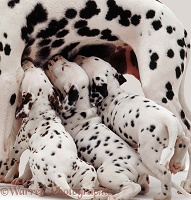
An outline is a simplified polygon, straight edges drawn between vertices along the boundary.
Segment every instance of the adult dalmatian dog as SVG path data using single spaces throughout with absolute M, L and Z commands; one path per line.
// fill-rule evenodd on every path
M 71 136 L 65 129 L 60 119 L 57 114 L 56 109 L 58 109 L 59 104 L 59 100 L 52 85 L 42 69 L 34 67 L 34 65 L 29 61 L 25 61 L 23 65 L 25 72 L 21 87 L 22 97 L 22 102 L 16 113 L 16 118 L 23 118 L 21 126 L 14 145 L 10 155 L 9 161 L 7 163 L 3 163 L 3 167 L 6 171 L 14 166 L 19 160 L 21 155 L 26 149 L 30 149 L 29 156 L 29 166 L 32 173 L 32 180 L 30 183 L 29 189 L 35 192 L 39 191 L 38 195 L 43 195 L 46 188 L 58 187 L 68 195 L 76 199 L 90 199 L 94 197 L 93 192 L 92 195 L 84 194 L 83 191 L 93 191 L 97 180 L 97 174 L 94 167 L 78 158 L 76 146 Z M 75 192 L 71 189 L 76 189 L 82 192 L 81 193 Z M 38 81 L 32 78 L 33 76 L 37 78 Z
M 167 177 L 163 175 L 165 161 L 161 161 L 161 155 L 164 148 L 167 148 L 169 153 L 166 155 L 172 157 L 169 164 L 170 171 L 173 173 L 180 171 L 186 151 L 191 150 L 191 147 L 189 138 L 185 136 L 181 124 L 175 115 L 165 108 L 159 105 L 155 102 L 139 95 L 130 94 L 124 91 L 120 86 L 124 78 L 108 63 L 97 57 L 91 57 L 87 58 L 83 56 L 78 56 L 75 61 L 84 69 L 88 76 L 90 81 L 90 97 L 92 104 L 98 108 L 98 114 L 102 117 L 102 121 L 112 130 L 129 144 L 133 148 L 138 148 L 138 151 L 143 162 L 153 173 L 158 174 L 157 178 L 161 181 Z M 161 192 L 158 199 L 168 199 L 165 192 Z M 191 176 L 184 182 L 184 186 L 188 188 Z M 162 191 L 166 191 L 166 186 L 162 185 Z M 176 152 L 172 152 L 173 149 Z M 148 157 L 148 152 L 149 154 L 149 160 Z
M 110 189 L 116 193 L 116 194 L 110 197 L 111 200 L 131 199 L 140 192 L 142 187 L 142 193 L 148 192 L 149 188 L 148 189 L 147 174 L 151 175 L 159 179 L 164 187 L 162 189 L 161 194 L 163 194 L 163 198 L 159 198 L 159 194 L 153 199 L 171 199 L 171 185 L 178 189 L 177 185 L 171 182 L 171 173 L 164 167 L 157 170 L 149 169 L 143 164 L 138 154 L 123 140 L 117 135 L 109 129 L 102 123 L 102 119 L 98 116 L 96 107 L 92 107 L 89 98 L 89 80 L 87 75 L 83 69 L 80 66 L 73 62 L 69 62 L 61 56 L 56 56 L 49 62 L 48 69 L 49 69 L 47 73 L 52 83 L 61 93 L 64 98 L 62 101 L 63 108 L 60 113 L 64 126 L 74 139 L 79 153 L 79 157 L 92 164 L 97 170 L 97 174 L 99 183 L 106 188 Z M 175 145 L 185 145 L 188 147 L 189 140 L 187 138 L 186 144 L 179 142 Z M 159 145 L 158 142 L 152 145 L 157 149 Z M 184 155 L 187 148 L 186 148 L 181 150 Z M 181 124 L 179 129 L 180 134 L 181 136 Z M 176 121 L 173 125 L 176 126 L 177 118 Z M 164 175 L 163 179 L 159 178 Z M 75 73 L 75 79 L 73 77 Z M 156 169 L 159 166 L 155 166 Z

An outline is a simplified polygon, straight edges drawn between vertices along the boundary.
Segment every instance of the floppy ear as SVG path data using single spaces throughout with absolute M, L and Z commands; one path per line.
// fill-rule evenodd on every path
M 123 75 L 119 73 L 116 73 L 114 76 L 118 81 L 120 85 L 121 85 L 127 81 Z
M 20 106 L 20 107 L 17 108 L 16 112 L 16 116 L 17 120 L 19 118 L 24 118 L 28 116 L 33 104 L 35 100 L 35 96 L 29 92 L 27 92 L 27 94 L 23 92 L 22 95 L 22 102 Z
M 93 106 L 97 106 L 100 102 L 108 96 L 107 83 L 107 78 L 103 75 L 101 76 L 97 76 L 92 79 L 92 83 L 90 89 L 90 102 L 91 102 Z
M 53 88 L 52 93 L 52 94 L 48 96 L 48 98 L 50 102 L 51 107 L 56 111 L 59 112 L 61 109 L 62 111 L 62 106 L 61 102 L 59 98 L 59 96 L 56 90 Z
M 68 111 L 74 109 L 79 98 L 79 90 L 76 84 L 75 84 L 71 86 L 70 86 L 68 90 L 67 92 L 66 90 L 66 95 L 64 101 L 63 100 L 64 111 Z
M 116 78 L 120 85 L 121 85 L 127 81 L 123 75 L 124 74 L 117 73 L 119 72 L 115 71 L 117 70 L 112 67 L 113 74 L 115 78 Z

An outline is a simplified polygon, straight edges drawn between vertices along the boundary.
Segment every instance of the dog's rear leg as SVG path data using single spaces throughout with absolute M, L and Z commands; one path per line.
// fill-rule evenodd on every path
M 181 170 L 185 166 L 181 166 L 185 164 L 184 161 L 184 159 L 188 150 L 189 145 L 190 141 L 186 136 L 182 136 L 178 138 L 175 145 L 175 149 L 174 154 L 171 159 L 169 165 L 170 171 L 175 174 Z
M 29 162 L 26 163 L 28 164 L 26 164 L 24 172 L 22 176 L 18 176 L 20 177 L 14 179 L 11 183 L 15 185 L 24 185 L 24 184 L 32 179 L 32 173 L 29 166 Z
M 157 194 L 154 198 L 154 200 L 170 200 L 171 198 L 171 173 L 162 165 L 160 165 L 160 158 L 162 149 L 160 148 L 157 149 L 155 145 L 155 147 L 157 151 L 154 150 L 154 146 L 153 148 L 150 144 L 139 142 L 143 145 L 140 145 L 138 152 L 139 151 L 141 158 L 143 162 L 147 167 L 155 176 L 161 183 L 161 192 Z M 149 156 L 149 160 L 148 157 L 148 152 L 150 152 Z
M 141 186 L 133 181 L 132 178 L 133 180 L 136 176 L 136 173 L 134 178 L 133 172 L 129 172 L 131 171 L 120 166 L 120 164 L 115 164 L 115 165 L 111 163 L 106 163 L 99 167 L 97 171 L 98 177 L 99 184 L 106 188 L 113 191 L 108 192 L 115 192 L 116 194 L 109 197 L 108 200 L 113 200 L 130 199 L 137 195 L 141 190 Z
M 2 70 L 0 77 L 0 89 L 1 93 L 0 98 L 0 109 L 1 113 L 0 122 L 0 160 L 5 160 L 8 156 L 10 145 L 9 135 L 11 132 L 14 119 L 15 121 L 15 116 L 16 104 L 19 91 L 19 87 L 23 77 L 23 71 L 21 67 L 20 67 L 9 70 Z M 7 68 L 9 67 L 8 65 Z

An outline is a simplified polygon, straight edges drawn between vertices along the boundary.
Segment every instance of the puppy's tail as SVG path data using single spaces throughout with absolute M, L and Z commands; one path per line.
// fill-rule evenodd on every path
M 87 195 L 79 192 L 82 192 L 82 190 L 80 191 L 81 190 L 76 191 L 72 190 L 68 183 L 67 183 L 66 179 L 65 174 L 57 172 L 58 173 L 53 174 L 52 177 L 52 178 L 57 186 L 58 187 L 61 189 L 64 194 L 65 195 L 69 196 L 75 199 L 90 199 L 94 198 L 94 194 L 89 194 Z M 56 195 L 56 192 L 55 193 Z
M 172 187 L 175 189 L 180 193 L 186 197 L 191 198 L 191 193 L 190 195 L 187 191 L 186 193 L 186 190 L 185 190 L 180 186 L 176 184 L 176 183 L 172 181 L 171 184 L 172 182 Z
M 166 152 L 165 156 L 161 159 L 161 164 L 166 165 L 169 160 L 170 162 L 170 160 L 174 153 L 175 144 L 177 139 L 178 135 L 182 135 L 183 134 L 183 130 L 180 123 L 177 118 L 172 116 L 170 119 L 168 115 L 165 120 L 165 117 L 164 120 L 164 124 L 166 124 L 166 126 L 169 136 L 169 141 L 167 149 L 166 147 Z

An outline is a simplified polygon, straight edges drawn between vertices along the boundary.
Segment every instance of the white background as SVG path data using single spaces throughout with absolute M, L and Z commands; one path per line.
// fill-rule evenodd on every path
M 160 0 L 164 3 L 172 10 L 183 24 L 190 35 L 191 37 L 191 13 L 190 0 Z M 134 200 L 143 199 L 148 199 L 146 200 L 152 199 L 155 194 L 160 191 L 160 185 L 158 181 L 152 178 L 151 177 L 150 191 L 147 195 L 143 196 L 138 196 L 134 198 Z M 185 85 L 185 94 L 188 105 L 191 110 L 191 62 L 190 62 L 188 67 Z M 125 85 L 125 89 L 126 87 L 128 91 L 136 92 L 134 93 L 142 94 L 141 87 L 140 89 L 140 84 L 132 77 L 127 75 L 128 79 L 127 85 Z M 37 199 L 38 197 L 34 195 L 23 193 L 23 190 L 18 189 L 17 192 L 21 194 L 17 195 L 15 191 L 14 198 L 15 199 Z M 1 192 L 4 188 L 7 189 L 11 186 L 9 186 L 4 184 L 0 184 L 0 195 L 0 199 L 12 199 L 12 195 L 10 190 L 8 190 L 9 194 L 10 195 L 2 196 Z M 180 184 L 181 180 L 185 179 L 186 175 L 186 171 L 185 171 L 183 172 L 182 172 L 177 175 L 173 176 L 173 180 L 178 184 Z M 173 195 L 172 200 L 184 200 L 189 199 L 181 195 L 178 195 L 174 189 L 173 191 Z M 69 198 L 63 197 L 58 197 L 46 196 L 44 197 L 40 197 L 40 199 L 67 199 Z M 25 165 L 22 165 L 20 169 L 23 171 L 23 166 Z M 24 159 L 26 162 L 26 158 L 24 155 Z M 134 85 L 133 89 L 132 85 Z

